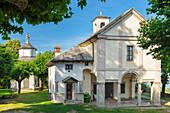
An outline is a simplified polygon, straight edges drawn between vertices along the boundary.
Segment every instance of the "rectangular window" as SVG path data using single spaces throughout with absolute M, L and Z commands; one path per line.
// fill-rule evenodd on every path
M 133 46 L 127 46 L 127 61 L 132 61 L 133 59 Z
M 72 70 L 73 68 L 73 64 L 65 64 L 65 69 L 68 70 Z
M 97 84 L 93 84 L 93 94 L 97 94 Z
M 89 66 L 89 63 L 87 62 L 85 62 L 85 66 Z
M 125 94 L 125 83 L 122 83 L 121 86 L 121 94 Z
M 55 92 L 58 92 L 58 81 L 55 81 L 56 88 L 55 86 Z

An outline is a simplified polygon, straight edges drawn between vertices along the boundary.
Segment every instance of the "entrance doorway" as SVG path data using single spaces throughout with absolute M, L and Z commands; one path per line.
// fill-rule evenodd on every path
M 67 83 L 67 100 L 72 100 L 72 92 L 73 90 L 72 83 Z
M 108 98 L 113 98 L 113 83 L 105 83 L 105 96 L 106 100 Z

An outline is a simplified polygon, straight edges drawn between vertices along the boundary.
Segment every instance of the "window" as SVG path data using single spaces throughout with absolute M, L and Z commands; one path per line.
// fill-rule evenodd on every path
M 55 81 L 56 84 L 54 85 L 56 85 L 55 90 L 55 92 L 58 92 L 58 81 Z
M 133 46 L 127 46 L 127 61 L 132 61 L 133 59 Z
M 65 69 L 68 70 L 72 70 L 73 68 L 73 64 L 65 64 Z
M 87 62 L 85 62 L 85 66 L 88 66 L 90 64 Z
M 105 23 L 103 21 L 100 25 L 100 29 L 101 28 L 105 26 Z
M 93 94 L 97 94 L 97 84 L 93 84 Z
M 121 86 L 121 94 L 124 94 L 125 92 L 125 83 L 122 83 Z

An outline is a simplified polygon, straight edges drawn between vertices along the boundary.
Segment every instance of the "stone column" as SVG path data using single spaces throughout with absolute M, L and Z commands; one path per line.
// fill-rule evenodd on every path
M 76 102 L 78 100 L 77 97 L 77 95 L 78 83 L 74 83 L 76 84 Z
M 139 82 L 138 85 L 138 106 L 141 106 L 141 82 Z
M 155 106 L 161 106 L 160 101 L 160 82 L 154 82 L 151 87 L 151 103 Z
M 105 83 L 97 83 L 97 105 L 101 107 L 104 107 L 105 103 Z
M 132 93 L 131 91 L 132 95 L 131 96 L 133 100 L 135 97 L 135 87 L 136 81 L 134 80 L 132 80 Z
M 79 81 L 79 92 L 82 93 L 83 92 L 82 87 L 82 81 Z
M 34 91 L 35 87 L 35 77 L 36 76 L 32 75 L 32 88 Z
M 120 106 L 121 104 L 120 89 L 121 87 L 120 88 L 121 83 L 119 82 L 118 82 L 117 95 L 118 93 L 117 98 L 118 98 L 117 101 L 117 105 Z

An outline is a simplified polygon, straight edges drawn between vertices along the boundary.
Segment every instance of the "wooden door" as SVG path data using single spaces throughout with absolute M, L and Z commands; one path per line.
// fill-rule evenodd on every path
M 72 88 L 72 83 L 67 83 L 67 98 L 68 100 L 72 100 L 72 92 L 73 86 Z
M 113 98 L 113 83 L 105 83 L 105 96 L 106 100 L 108 98 Z

